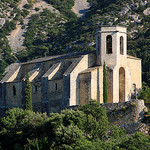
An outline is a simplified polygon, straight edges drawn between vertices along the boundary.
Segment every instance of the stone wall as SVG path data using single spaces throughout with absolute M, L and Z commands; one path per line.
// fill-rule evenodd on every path
M 141 60 L 136 58 L 132 59 L 133 58 L 128 56 L 127 62 L 128 64 L 129 69 L 131 73 L 131 82 L 132 86 L 130 90 L 131 90 L 132 93 L 134 93 L 133 83 L 134 84 L 136 85 L 136 91 L 137 93 L 141 90 L 142 86 L 142 77 L 141 76 L 142 74 L 141 69 L 142 71 L 141 66 Z
M 101 104 L 106 110 L 109 121 L 111 124 L 112 125 L 117 125 L 117 126 L 125 128 L 127 132 L 127 134 L 131 134 L 137 131 L 142 131 L 140 132 L 148 133 L 148 130 L 145 124 L 142 123 L 142 121 L 144 117 L 144 110 L 145 106 L 144 104 L 144 100 L 133 100 L 123 103 L 113 103 Z
M 79 77 L 80 82 L 79 85 L 79 89 L 80 87 L 79 94 L 79 99 L 80 97 L 79 101 L 80 106 L 81 105 L 89 103 L 88 102 L 91 98 L 91 72 L 86 72 L 88 73 L 80 74 Z

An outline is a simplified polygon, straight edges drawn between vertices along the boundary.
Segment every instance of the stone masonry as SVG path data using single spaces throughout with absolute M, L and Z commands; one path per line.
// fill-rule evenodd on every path
M 26 74 L 29 73 L 29 79 L 31 83 L 32 87 L 32 98 L 34 111 L 51 113 L 49 112 L 58 112 L 62 109 L 66 107 L 71 106 L 82 104 L 86 104 L 89 100 L 94 99 L 98 100 L 101 103 L 103 103 L 103 64 L 105 60 L 107 68 L 108 94 L 108 103 L 115 103 L 131 101 L 132 97 L 137 97 L 138 93 L 141 88 L 141 59 L 127 55 L 127 32 L 125 27 L 115 26 L 103 26 L 97 31 L 96 38 L 96 51 L 76 53 L 53 56 L 45 57 L 26 62 L 27 63 L 16 63 L 12 64 L 6 69 L 5 74 L 3 78 L 0 82 L 0 115 L 4 116 L 6 108 L 19 107 L 24 107 L 24 100 L 25 78 Z

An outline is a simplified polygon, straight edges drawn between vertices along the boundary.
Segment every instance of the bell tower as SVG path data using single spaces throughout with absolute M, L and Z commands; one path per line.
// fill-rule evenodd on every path
M 127 79 L 128 77 L 127 72 L 130 72 L 128 71 L 127 62 L 127 34 L 126 27 L 116 26 L 101 26 L 101 28 L 97 31 L 96 40 L 96 49 L 97 61 L 97 65 L 103 66 L 104 61 L 105 61 L 107 68 L 107 77 L 108 97 L 108 102 L 111 103 L 125 102 L 128 98 L 127 89 Z
M 126 58 L 127 50 L 127 40 L 126 27 L 116 26 L 101 26 L 101 28 L 97 31 L 96 40 L 96 47 L 97 61 L 97 65 L 103 65 L 104 60 L 105 61 L 107 66 L 115 66 L 119 64 L 120 60 L 121 59 Z

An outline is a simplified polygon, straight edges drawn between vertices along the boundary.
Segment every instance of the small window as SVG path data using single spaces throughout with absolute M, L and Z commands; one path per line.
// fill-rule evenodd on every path
M 58 84 L 56 82 L 54 85 L 54 90 L 57 91 L 58 89 Z
M 99 56 L 100 52 L 100 37 L 98 35 L 98 51 L 97 53 Z
M 109 34 L 106 38 L 106 54 L 112 54 L 112 36 L 110 35 Z
M 120 53 L 122 56 L 124 52 L 123 51 L 124 47 L 123 49 L 123 37 L 121 35 L 120 40 Z
M 16 96 L 16 89 L 14 85 L 13 88 L 13 96 Z
M 34 85 L 33 88 L 33 92 L 36 93 L 37 91 L 37 85 Z

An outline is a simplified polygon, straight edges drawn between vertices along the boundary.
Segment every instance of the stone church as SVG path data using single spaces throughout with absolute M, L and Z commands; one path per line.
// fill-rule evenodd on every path
M 7 108 L 12 107 L 23 107 L 24 105 L 25 78 L 27 73 L 29 73 L 29 79 L 31 83 L 32 87 L 32 98 L 34 111 L 45 112 L 57 112 L 62 109 L 69 106 L 80 105 L 88 103 L 88 100 L 95 99 L 101 103 L 103 103 L 103 64 L 105 60 L 107 68 L 108 96 L 108 103 L 116 103 L 123 102 L 131 100 L 131 98 L 136 96 L 141 88 L 141 59 L 127 55 L 127 32 L 125 27 L 117 26 L 102 26 L 98 31 L 97 29 L 96 38 L 96 51 L 85 52 L 68 54 L 53 56 L 45 57 L 37 59 L 23 63 L 15 63 L 6 68 L 5 75 L 0 82 L 0 113 L 3 114 Z

